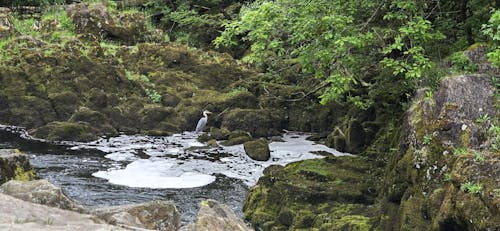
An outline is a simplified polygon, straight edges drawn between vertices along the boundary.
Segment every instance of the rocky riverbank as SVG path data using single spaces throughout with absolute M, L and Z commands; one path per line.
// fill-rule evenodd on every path
M 0 186 L 0 207 L 4 208 L 0 212 L 0 227 L 11 230 L 24 230 L 28 229 L 45 230 L 132 230 L 242 230 L 251 230 L 230 208 L 213 200 L 202 201 L 198 215 L 195 223 L 186 225 L 181 227 L 180 215 L 173 201 L 154 201 L 138 204 L 108 207 L 86 208 L 66 196 L 61 189 L 53 185 L 46 180 L 40 180 L 26 181 L 30 178 L 23 178 L 26 174 L 33 171 L 30 165 L 26 163 L 27 157 L 18 151 L 10 149 L 0 149 L 1 170 L 9 169 L 9 166 L 19 166 L 14 174 L 2 174 L 8 181 Z M 22 179 L 23 181 L 9 179 Z
M 336 230 L 497 230 L 500 226 L 500 153 L 493 148 L 498 142 L 495 137 L 490 135 L 494 120 L 498 117 L 498 100 L 491 77 L 487 75 L 452 76 L 442 81 L 440 89 L 432 96 L 419 95 L 405 116 L 402 128 L 379 137 L 382 141 L 374 142 L 382 147 L 372 146 L 359 157 L 326 158 L 319 160 L 308 160 L 282 167 L 270 167 L 249 194 L 244 206 L 245 218 L 263 230 L 298 230 L 303 229 Z M 390 162 L 385 166 L 374 159 L 367 158 L 373 150 L 378 150 L 394 141 L 399 141 L 398 148 L 380 155 L 386 155 Z

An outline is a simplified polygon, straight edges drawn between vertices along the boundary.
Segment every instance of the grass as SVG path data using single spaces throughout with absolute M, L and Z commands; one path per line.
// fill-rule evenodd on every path
M 478 194 L 482 189 L 482 185 L 478 183 L 476 184 L 469 182 L 465 182 L 467 183 L 462 183 L 460 188 L 463 192 L 467 192 L 475 194 Z

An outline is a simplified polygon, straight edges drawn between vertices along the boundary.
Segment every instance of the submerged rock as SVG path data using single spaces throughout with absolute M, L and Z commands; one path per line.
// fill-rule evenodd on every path
M 17 180 L 26 181 L 36 179 L 37 175 L 35 171 L 29 162 L 28 156 L 15 149 L 0 149 L 0 185 L 12 179 Z
M 23 200 L 34 203 L 46 205 L 52 207 L 80 212 L 84 212 L 87 211 L 83 207 L 73 200 L 69 198 L 62 192 L 61 188 L 57 187 L 50 183 L 46 180 L 38 180 L 25 182 L 12 180 L 0 186 L 0 192 Z
M 108 207 L 98 208 L 92 212 L 109 223 L 117 225 L 123 225 L 133 227 L 158 230 L 175 231 L 180 227 L 180 215 L 173 201 L 152 201 L 146 203 L 131 205 L 127 205 Z
M 246 154 L 251 158 L 255 160 L 261 161 L 265 161 L 269 160 L 270 156 L 270 151 L 268 142 L 264 139 L 263 140 L 262 138 L 257 140 L 245 142 L 244 145 L 244 149 Z

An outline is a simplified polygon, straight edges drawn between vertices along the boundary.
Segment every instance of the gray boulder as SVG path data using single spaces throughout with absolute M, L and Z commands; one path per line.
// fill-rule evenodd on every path
M 29 202 L 46 205 L 52 207 L 80 212 L 85 212 L 84 207 L 80 205 L 76 202 L 66 196 L 60 188 L 55 186 L 46 180 L 42 179 L 44 180 L 39 180 L 23 182 L 23 181 L 12 180 L 0 186 L 0 192 Z
M 91 212 L 111 224 L 127 227 L 131 227 L 143 229 L 149 229 L 171 231 L 177 230 L 180 226 L 180 215 L 173 201 L 153 201 L 145 203 L 132 205 L 127 205 L 107 207 L 99 208 Z
M 232 209 L 225 205 L 221 204 L 214 200 L 207 200 L 201 202 L 196 223 L 184 227 L 180 230 L 187 231 L 249 231 L 254 230 L 247 226 L 243 220 L 236 215 Z
M 270 151 L 269 146 L 266 140 L 261 138 L 257 140 L 245 142 L 244 145 L 244 149 L 247 155 L 251 158 L 255 160 L 261 161 L 265 161 L 269 160 L 270 156 Z
M 79 213 L 72 211 L 65 210 L 32 203 L 15 198 L 11 196 L 0 193 L 0 230 L 22 231 L 26 230 L 49 231 L 65 231 L 69 230 L 74 231 L 86 231 L 90 230 L 103 231 L 107 231 L 111 230 L 115 231 L 126 230 L 131 230 L 107 224 L 103 221 L 92 215 Z

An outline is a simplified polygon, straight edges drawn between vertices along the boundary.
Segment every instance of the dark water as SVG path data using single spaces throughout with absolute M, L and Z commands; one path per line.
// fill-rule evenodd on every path
M 31 164 L 37 171 L 39 176 L 62 188 L 66 195 L 84 205 L 91 207 L 95 207 L 146 202 L 153 200 L 174 200 L 179 210 L 184 224 L 194 221 L 200 202 L 206 199 L 214 199 L 231 207 L 238 215 L 242 215 L 241 209 L 247 192 L 248 187 L 242 180 L 231 178 L 218 174 L 215 181 L 203 187 L 176 189 L 165 189 L 137 188 L 111 184 L 105 179 L 95 177 L 91 175 L 98 171 L 104 171 L 117 165 L 125 165 L 129 162 L 117 162 L 104 157 L 105 153 L 95 150 L 81 150 L 75 151 L 58 146 L 53 146 L 24 140 L 8 132 L 0 131 L 0 148 L 17 148 L 29 155 Z

